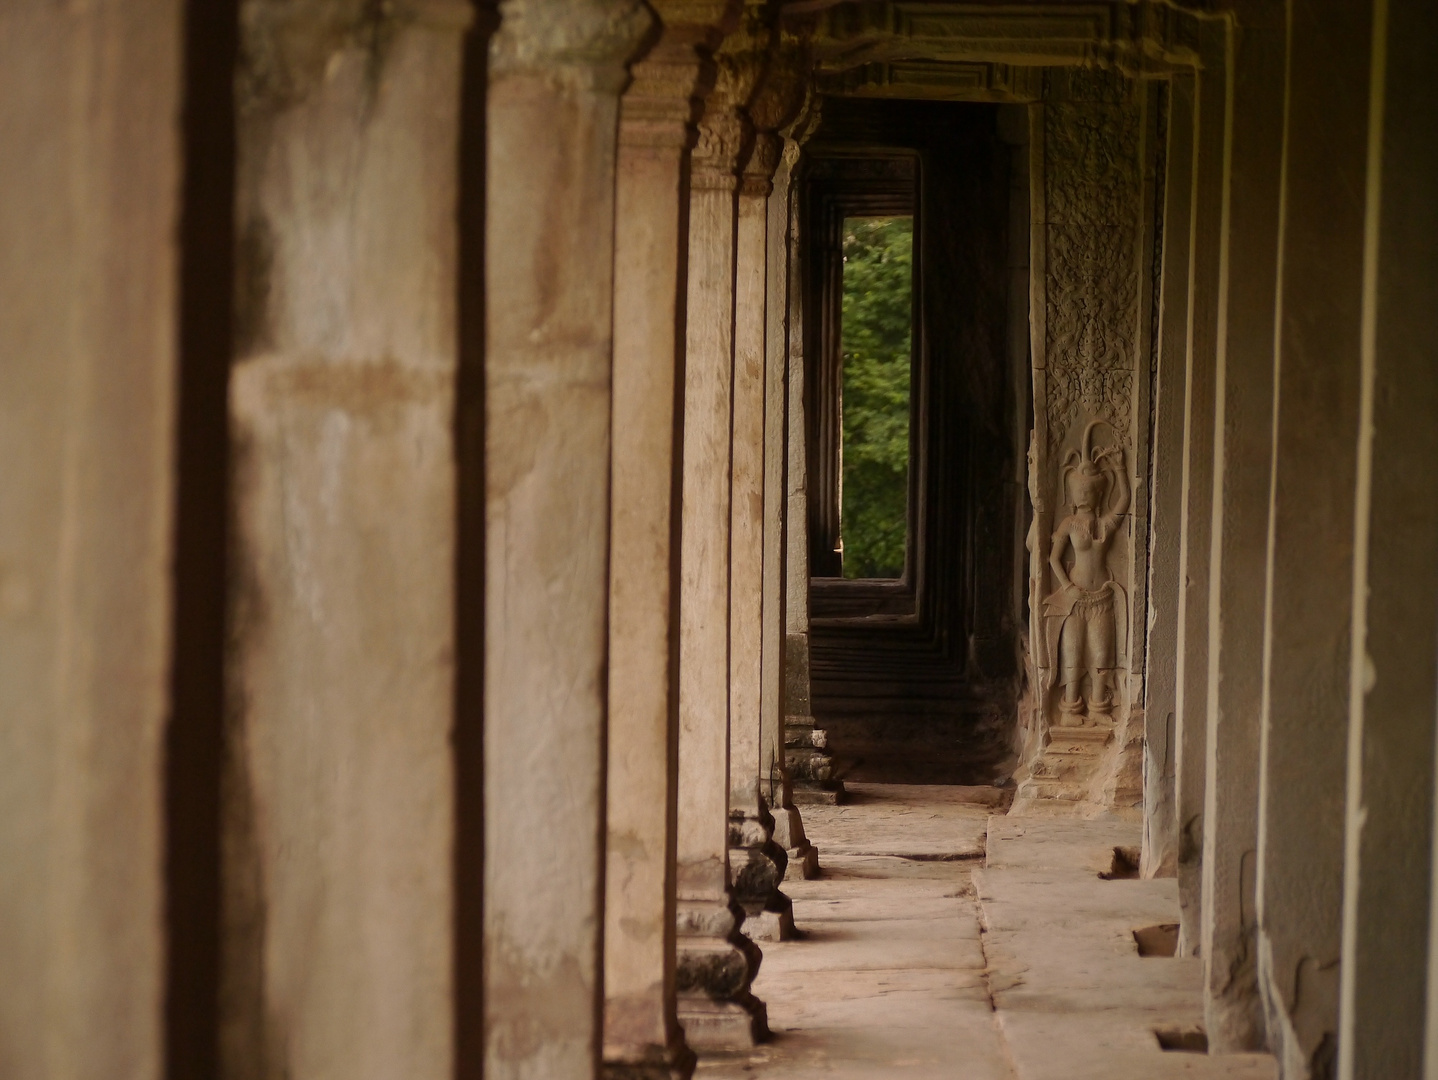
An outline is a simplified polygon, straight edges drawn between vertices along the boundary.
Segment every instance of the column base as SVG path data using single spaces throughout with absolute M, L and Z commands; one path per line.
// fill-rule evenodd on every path
M 601 1073 L 603 1080 L 690 1080 L 696 1064 L 696 1055 L 682 1037 L 669 1047 L 652 1045 L 625 1051 L 606 1051 Z
M 746 1050 L 768 1037 L 767 1012 L 763 1002 L 753 996 L 749 989 L 762 961 L 762 950 L 738 930 L 745 913 L 735 902 L 679 901 L 676 977 L 678 1018 L 689 1047 L 698 1052 Z
M 791 781 L 792 802 L 796 805 L 836 805 L 844 801 L 845 794 L 842 782 L 833 776 L 833 759 L 827 748 L 827 733 L 816 724 L 812 716 L 789 715 L 785 722 L 785 754 L 786 770 Z
M 792 913 L 792 902 L 779 888 L 786 875 L 788 863 L 787 851 L 773 840 L 774 820 L 760 799 L 757 813 L 751 816 L 738 811 L 731 811 L 730 832 L 730 857 L 734 898 L 744 912 L 744 934 L 753 940 L 774 941 L 792 940 L 798 936 Z
M 785 881 L 802 879 L 811 880 L 819 876 L 818 850 L 807 840 L 799 810 L 793 805 L 779 807 L 774 813 L 774 841 L 785 850 L 788 861 L 784 877 Z
M 793 918 L 792 900 L 776 888 L 765 909 L 746 914 L 743 932 L 745 936 L 755 941 L 774 942 L 794 940 L 800 936 Z
M 716 1001 L 700 996 L 680 995 L 678 1003 L 679 1020 L 686 1032 L 686 1040 L 699 1052 L 741 1051 L 751 1049 L 769 1037 L 765 1003 L 747 994 L 747 1000 Z

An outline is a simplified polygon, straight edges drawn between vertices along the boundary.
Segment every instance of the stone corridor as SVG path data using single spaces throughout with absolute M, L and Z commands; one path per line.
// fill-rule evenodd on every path
M 1202 1024 L 1201 961 L 1140 954 L 1135 931 L 1161 949 L 1174 943 L 1162 930 L 1177 921 L 1177 890 L 1173 879 L 1139 880 L 1115 853 L 1138 845 L 1137 823 L 1006 815 L 1007 793 L 996 788 L 850 783 L 848 805 L 806 808 L 806 830 L 821 855 L 822 877 L 786 882 L 802 938 L 768 945 L 753 991 L 769 1004 L 770 1040 L 749 1052 L 703 1057 L 695 1074 L 699 1080 L 1102 1080 L 1268 1080 L 1278 1074 L 1270 1055 L 1205 1056 L 1191 1051 Z
M 1438 2 L 1391 0 L 6 0 L 0 3 L 0 1080 L 692 1080 L 1167 1080 L 1438 1080 Z

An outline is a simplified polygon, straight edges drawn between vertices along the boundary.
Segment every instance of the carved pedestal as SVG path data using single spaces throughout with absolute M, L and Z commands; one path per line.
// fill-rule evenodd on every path
M 798 805 L 835 805 L 844 801 L 845 793 L 842 781 L 834 778 L 832 756 L 827 749 L 827 732 L 816 726 L 813 716 L 787 716 L 785 726 L 786 761 L 791 782 L 793 802 Z
M 1030 767 L 1030 775 L 1020 782 L 1016 795 L 1016 805 L 1032 800 L 1051 800 L 1074 803 L 1086 801 L 1100 775 L 1105 758 L 1104 750 L 1113 738 L 1114 726 L 1112 722 L 1078 726 L 1052 726 L 1044 737 L 1044 749 Z
M 748 990 L 763 958 L 760 949 L 739 930 L 746 915 L 735 901 L 681 899 L 677 910 L 678 960 L 676 975 L 679 1019 L 690 1047 L 701 1052 L 747 1049 L 768 1036 L 766 1007 Z
M 731 811 L 729 835 L 731 877 L 735 900 L 745 913 L 744 932 L 752 940 L 771 941 L 789 940 L 797 936 L 792 911 L 792 901 L 779 889 L 787 873 L 788 855 L 784 847 L 774 840 L 775 821 L 761 798 L 757 814 Z

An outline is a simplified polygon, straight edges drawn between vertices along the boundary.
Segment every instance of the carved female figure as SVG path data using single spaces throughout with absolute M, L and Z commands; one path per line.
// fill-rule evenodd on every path
M 1101 421 L 1093 421 L 1085 428 L 1081 451 L 1070 451 L 1062 471 L 1062 484 L 1074 509 L 1054 530 L 1049 563 L 1059 587 L 1045 600 L 1045 617 L 1057 625 L 1059 680 L 1063 688 L 1060 704 L 1061 723 L 1072 725 L 1084 722 L 1083 679 L 1088 678 L 1087 717 L 1090 722 L 1109 718 L 1113 704 L 1111 680 L 1118 654 L 1116 607 L 1123 602 L 1123 589 L 1109 574 L 1107 556 L 1122 516 L 1129 507 L 1130 493 L 1122 447 L 1100 448 L 1093 446 L 1093 430 Z M 1072 548 L 1072 566 L 1065 566 L 1065 553 Z

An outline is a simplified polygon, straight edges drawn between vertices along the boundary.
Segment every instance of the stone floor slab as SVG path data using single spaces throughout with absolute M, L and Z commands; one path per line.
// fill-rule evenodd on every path
M 768 945 L 753 991 L 767 1003 L 773 1039 L 750 1052 L 701 1058 L 695 1080 L 1274 1080 L 1275 1064 L 1267 1055 L 1212 1056 L 1162 1049 L 1155 1031 L 1197 1031 L 1203 1023 L 1198 961 L 1139 956 L 1134 930 L 1177 919 L 1174 882 L 1101 878 L 1114 869 L 1113 850 L 1137 844 L 1137 828 L 1129 822 L 993 815 L 999 797 L 935 788 L 861 784 L 848 806 L 806 808 L 806 831 L 824 853 L 822 877 L 786 883 L 802 938 Z

